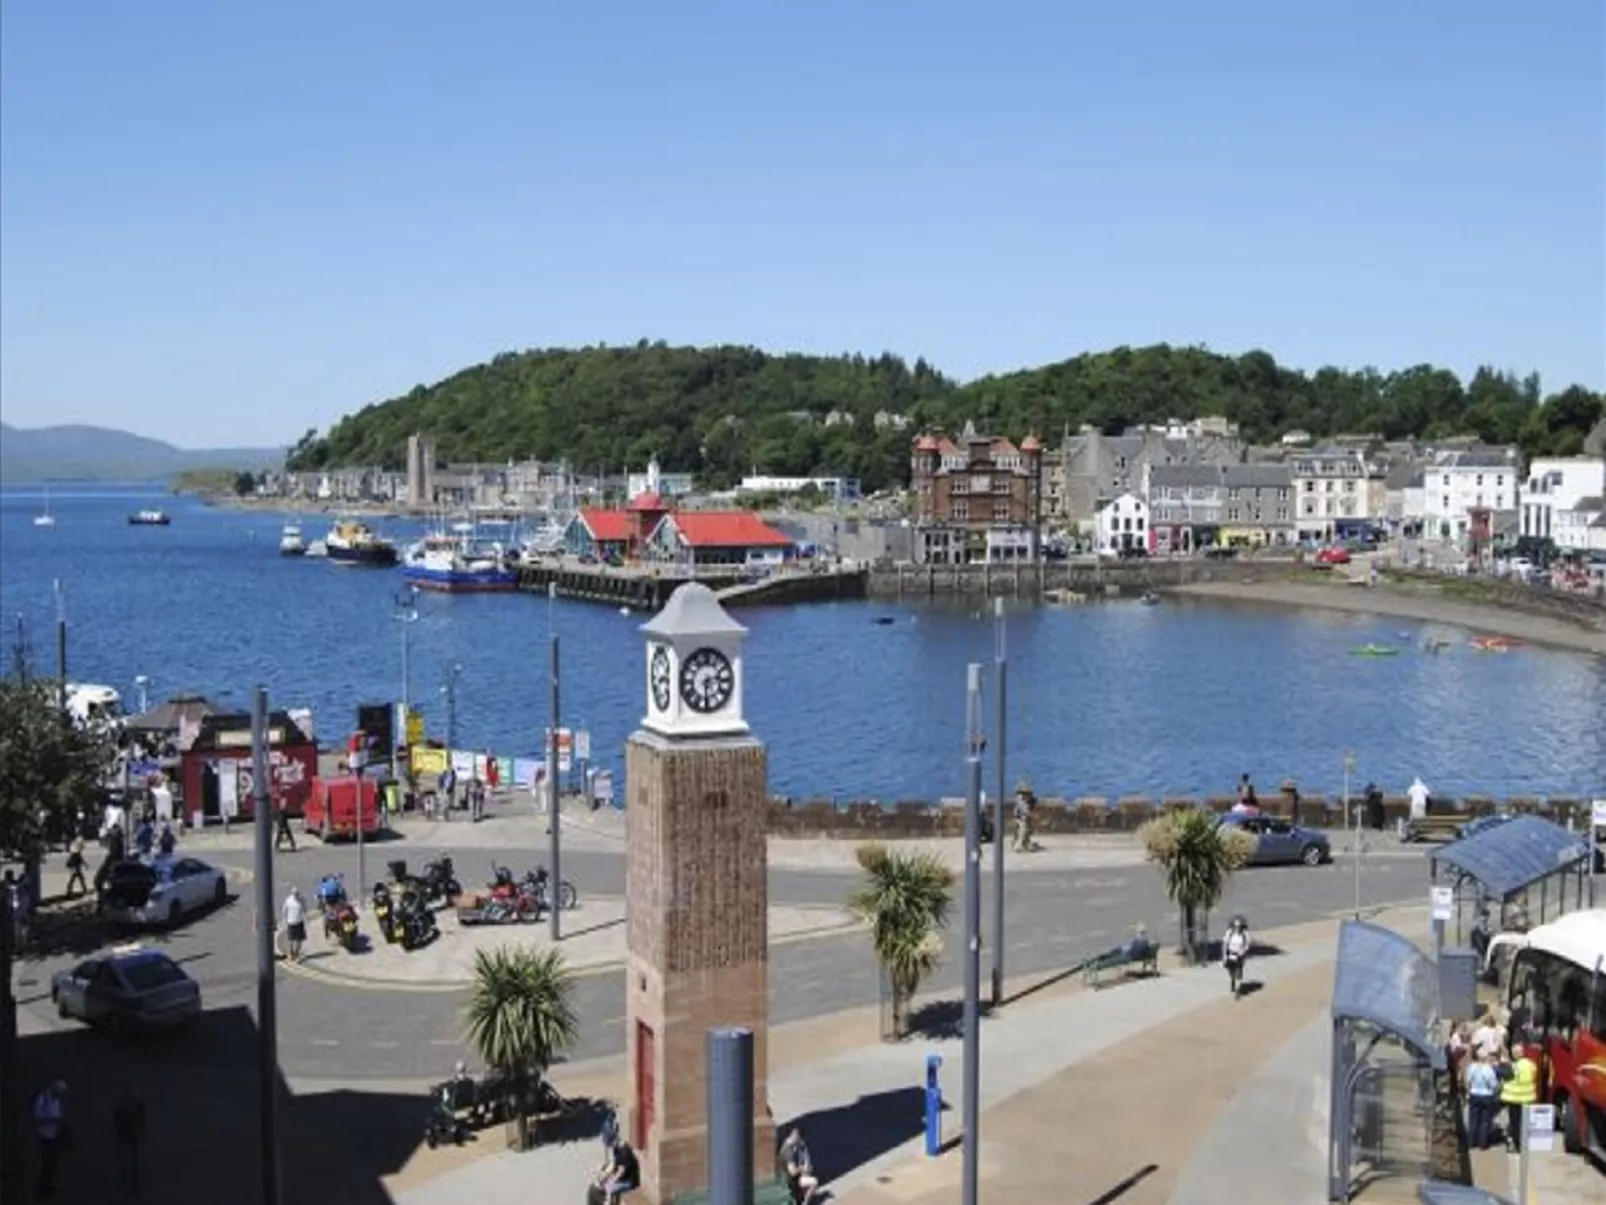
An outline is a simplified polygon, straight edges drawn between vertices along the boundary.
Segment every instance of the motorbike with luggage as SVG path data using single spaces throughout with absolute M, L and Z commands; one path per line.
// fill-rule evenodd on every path
M 517 880 L 509 868 L 493 864 L 493 877 L 487 888 L 493 898 L 514 899 L 524 896 L 533 896 L 538 912 L 545 912 L 551 905 L 551 876 L 544 866 L 538 866 Z M 563 880 L 556 891 L 559 909 L 566 911 L 574 909 L 578 901 L 577 891 L 571 881 Z
M 348 952 L 355 952 L 359 941 L 357 910 L 348 898 L 341 874 L 333 874 L 324 877 L 319 883 L 317 891 L 325 937 L 336 942 Z
M 421 873 L 417 875 L 409 875 L 406 860 L 394 860 L 386 864 L 394 884 L 411 886 L 420 892 L 428 903 L 449 902 L 462 893 L 462 887 L 456 876 L 452 857 L 443 855 L 426 862 Z
M 425 1142 L 432 1150 L 442 1143 L 461 1144 L 475 1131 L 485 1126 L 508 1121 L 519 1115 L 533 1119 L 567 1115 L 575 1109 L 575 1104 L 561 1095 L 542 1075 L 512 1075 L 494 1071 L 479 1079 L 470 1075 L 460 1063 L 453 1077 L 435 1085 L 429 1090 L 430 1102 L 424 1129 Z

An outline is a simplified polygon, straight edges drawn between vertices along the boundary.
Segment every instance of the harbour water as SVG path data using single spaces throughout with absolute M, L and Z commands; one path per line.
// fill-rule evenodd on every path
M 1482 655 L 1466 646 L 1470 632 L 1386 617 L 1249 608 L 1170 600 L 1156 608 L 1124 603 L 1008 611 L 1011 779 L 1024 774 L 1044 795 L 1087 796 L 1228 794 L 1240 773 L 1250 772 L 1264 792 L 1290 777 L 1308 792 L 1339 792 L 1345 750 L 1355 752 L 1355 779 L 1399 791 L 1417 774 L 1442 794 L 1606 795 L 1606 659 L 1534 648 Z M 64 584 L 71 678 L 116 685 L 132 708 L 142 675 L 152 704 L 174 693 L 199 693 L 242 708 L 254 683 L 266 685 L 276 706 L 310 706 L 325 742 L 344 735 L 359 703 L 395 699 L 402 689 L 402 626 L 393 615 L 402 574 L 277 555 L 282 516 L 215 509 L 151 486 L 51 488 L 55 527 L 32 526 L 43 500 L 37 489 L 0 491 L 0 606 L 8 649 L 21 615 L 39 671 L 54 671 L 54 579 Z M 770 749 L 773 790 L 796 797 L 923 799 L 960 794 L 965 663 L 993 660 L 992 618 L 966 608 L 856 602 L 745 610 L 749 718 Z M 548 632 L 562 638 L 562 723 L 588 729 L 598 763 L 622 770 L 621 745 L 642 714 L 641 615 L 535 596 L 424 595 L 409 631 L 410 693 L 434 736 L 445 737 L 451 677 L 459 744 L 524 755 L 538 749 L 547 719 Z M 127 514 L 159 505 L 173 517 L 167 528 L 129 527 Z M 375 520 L 381 532 L 410 540 L 423 529 L 417 522 Z M 1350 651 L 1366 643 L 1400 644 L 1400 656 L 1357 658 Z M 303 515 L 307 540 L 322 538 L 329 520 Z M 1430 633 L 1453 641 L 1440 655 L 1419 651 Z

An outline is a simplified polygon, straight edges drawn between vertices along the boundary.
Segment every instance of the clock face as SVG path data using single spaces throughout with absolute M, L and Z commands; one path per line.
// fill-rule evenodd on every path
M 702 715 L 719 711 L 729 701 L 734 691 L 734 673 L 728 658 L 716 649 L 705 647 L 694 650 L 682 663 L 679 683 L 681 697 L 688 707 Z
M 649 667 L 649 677 L 653 706 L 660 712 L 667 711 L 671 701 L 671 671 L 669 657 L 666 649 L 661 645 L 656 645 L 651 655 Z

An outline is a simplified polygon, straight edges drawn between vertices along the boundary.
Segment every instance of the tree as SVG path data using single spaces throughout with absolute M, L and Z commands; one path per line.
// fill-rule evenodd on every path
M 573 1000 L 573 978 L 560 951 L 503 947 L 475 953 L 473 981 L 465 1011 L 467 1038 L 485 1065 L 520 1086 L 544 1075 L 553 1062 L 573 1045 L 578 1032 L 578 1017 Z M 523 1109 L 526 1093 L 517 1090 L 515 1119 L 520 1149 L 527 1145 L 528 1121 Z
M 0 678 L 0 831 L 0 851 L 11 853 L 32 867 L 43 853 L 45 838 L 58 838 L 75 828 L 77 813 L 97 806 L 104 775 L 113 755 L 110 734 L 103 728 L 76 725 L 59 709 L 59 682 L 47 679 Z
M 235 477 L 233 483 L 233 491 L 237 496 L 244 497 L 255 493 L 257 486 L 256 478 L 252 473 L 241 471 Z
M 1194 807 L 1173 811 L 1143 825 L 1138 832 L 1148 860 L 1158 865 L 1164 876 L 1167 895 L 1179 907 L 1181 949 L 1191 958 L 1198 959 L 1203 941 L 1198 920 L 1221 900 L 1232 873 L 1242 866 L 1254 852 L 1253 838 L 1237 829 L 1221 825 L 1214 813 Z
M 936 967 L 942 954 L 941 934 L 952 902 L 953 873 L 935 854 L 895 852 L 880 844 L 872 843 L 859 846 L 856 857 L 866 879 L 847 901 L 851 911 L 871 926 L 873 948 L 891 994 L 893 1036 L 902 1038 L 906 1031 L 910 1004 L 917 989 Z

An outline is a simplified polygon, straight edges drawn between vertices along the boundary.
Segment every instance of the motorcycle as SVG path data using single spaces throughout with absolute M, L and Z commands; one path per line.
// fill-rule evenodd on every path
M 324 937 L 337 942 L 348 952 L 354 952 L 358 944 L 358 913 L 348 898 L 341 874 L 328 875 L 320 881 L 317 892 L 323 920 Z
M 396 904 L 389 887 L 381 883 L 375 885 L 372 892 L 371 907 L 376 926 L 387 943 L 396 943 L 400 936 Z
M 403 892 L 395 910 L 393 923 L 396 933 L 396 939 L 405 951 L 411 952 L 427 944 L 439 934 L 434 912 L 429 908 L 421 892 L 411 889 Z
M 444 1141 L 461 1145 L 473 1131 L 486 1125 L 507 1121 L 520 1112 L 529 1117 L 571 1115 L 576 1105 L 564 1097 L 544 1078 L 509 1076 L 494 1072 L 479 1080 L 463 1072 L 430 1088 L 430 1109 L 425 1122 L 425 1141 L 432 1149 Z
M 451 856 L 444 855 L 426 862 L 421 879 L 426 897 L 430 902 L 441 901 L 449 902 L 462 893 L 462 887 L 456 877 Z
M 524 880 L 529 889 L 536 897 L 540 907 L 543 911 L 550 907 L 549 895 L 551 884 L 550 875 L 544 866 L 539 866 L 527 873 Z M 577 890 L 569 880 L 560 880 L 557 891 L 557 904 L 561 911 L 573 910 L 577 905 L 578 899 Z
M 459 903 L 456 911 L 460 925 L 501 924 L 530 922 L 539 918 L 540 910 L 534 895 L 527 891 L 519 891 L 515 885 L 515 894 L 495 894 L 479 897 L 468 903 Z

